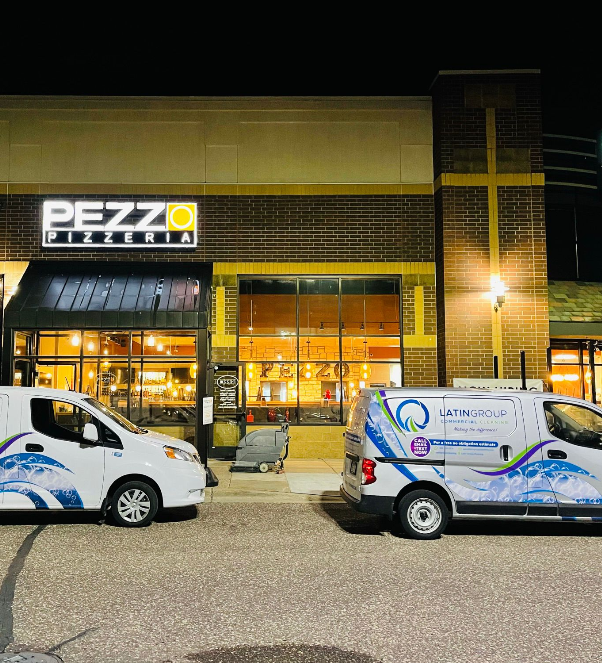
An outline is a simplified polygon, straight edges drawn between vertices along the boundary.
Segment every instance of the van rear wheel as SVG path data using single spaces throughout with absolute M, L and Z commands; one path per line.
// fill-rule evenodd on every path
M 441 497 L 435 493 L 427 490 L 417 490 L 409 493 L 402 498 L 398 508 L 398 515 L 403 529 L 411 538 L 427 540 L 439 538 L 441 534 L 445 529 L 449 520 L 449 512 L 447 506 Z
M 116 524 L 125 527 L 142 527 L 150 524 L 158 511 L 158 498 L 154 489 L 149 485 L 140 481 L 130 481 L 118 487 L 112 497 L 110 513 Z

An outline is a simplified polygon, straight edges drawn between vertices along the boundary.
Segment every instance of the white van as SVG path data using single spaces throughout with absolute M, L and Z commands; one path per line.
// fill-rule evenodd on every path
M 345 464 L 341 494 L 348 503 L 359 511 L 397 518 L 409 536 L 421 539 L 440 537 L 450 518 L 480 518 L 602 521 L 602 409 L 584 401 L 551 393 L 516 391 L 399 388 L 395 389 L 362 389 L 352 405 L 345 437 Z
M 40 388 L 0 387 L 0 509 L 15 510 L 40 509 L 85 509 L 107 511 L 118 525 L 130 527 L 144 526 L 150 523 L 160 507 L 177 507 L 204 502 L 207 475 L 194 446 L 186 442 L 140 428 L 92 397 L 74 392 Z

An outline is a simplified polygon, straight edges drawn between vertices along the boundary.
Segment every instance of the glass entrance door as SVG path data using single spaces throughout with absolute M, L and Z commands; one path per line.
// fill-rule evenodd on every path
M 243 363 L 234 363 L 226 365 L 220 365 L 213 372 L 214 423 L 212 444 L 209 450 L 209 456 L 215 458 L 229 459 L 235 457 L 236 448 L 241 437 L 245 435 L 246 429 L 246 397 L 243 376 L 245 375 Z

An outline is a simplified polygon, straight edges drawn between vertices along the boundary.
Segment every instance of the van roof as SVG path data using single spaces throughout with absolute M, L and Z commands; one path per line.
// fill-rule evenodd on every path
M 436 395 L 442 397 L 446 395 L 453 396 L 467 395 L 474 396 L 482 395 L 485 396 L 516 396 L 523 399 L 531 399 L 545 394 L 555 398 L 567 399 L 578 402 L 584 402 L 580 399 L 549 392 L 510 389 L 470 388 L 420 387 L 415 388 L 409 387 L 400 387 L 388 388 L 362 388 L 359 395 L 371 396 L 377 392 L 399 392 L 404 395 L 411 395 L 424 397 Z

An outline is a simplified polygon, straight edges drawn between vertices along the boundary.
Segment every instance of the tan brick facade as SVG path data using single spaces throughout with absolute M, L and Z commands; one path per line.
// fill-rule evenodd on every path
M 451 385 L 454 377 L 493 377 L 493 355 L 499 356 L 501 377 L 516 378 L 520 376 L 520 350 L 526 350 L 528 378 L 547 379 L 546 350 L 549 344 L 541 121 L 538 74 L 488 74 L 440 75 L 434 87 L 435 245 L 437 271 L 438 345 L 439 385 Z M 505 301 L 496 312 L 490 293 L 500 281 L 506 288 Z

